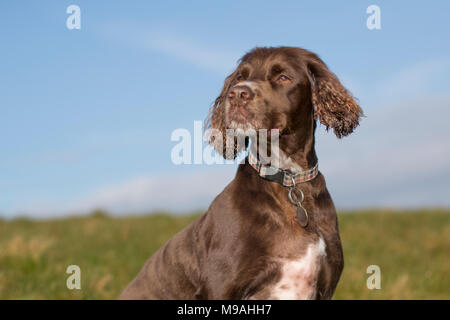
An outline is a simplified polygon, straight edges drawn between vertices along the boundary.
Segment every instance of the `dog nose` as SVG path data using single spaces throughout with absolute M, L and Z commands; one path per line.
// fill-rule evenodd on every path
M 232 101 L 237 100 L 237 102 L 241 101 L 239 102 L 247 103 L 252 99 L 253 99 L 254 94 L 251 89 L 247 86 L 241 85 L 243 86 L 236 86 L 231 89 L 228 96 L 231 102 Z

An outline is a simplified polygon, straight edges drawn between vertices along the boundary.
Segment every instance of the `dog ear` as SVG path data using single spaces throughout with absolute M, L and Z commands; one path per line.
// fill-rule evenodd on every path
M 243 142 L 233 134 L 227 134 L 226 123 L 226 114 L 225 105 L 226 95 L 229 90 L 237 72 L 235 71 L 227 77 L 225 81 L 221 92 L 210 109 L 205 124 L 205 129 L 207 132 L 208 143 L 213 146 L 217 153 L 221 155 L 226 159 L 235 159 L 238 153 L 245 149 L 248 145 L 248 141 L 247 137 Z
M 348 90 L 344 88 L 335 74 L 331 72 L 325 64 L 317 55 L 310 53 L 307 62 L 307 66 L 311 83 L 312 101 L 314 108 L 314 118 L 319 120 L 321 124 L 325 125 L 327 130 L 331 127 L 338 138 L 349 135 L 359 124 L 359 119 L 363 116 L 363 112 L 356 100 Z

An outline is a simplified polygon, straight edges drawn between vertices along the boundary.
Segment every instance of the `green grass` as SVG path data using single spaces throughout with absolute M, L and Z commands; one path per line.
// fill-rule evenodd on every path
M 0 299 L 115 299 L 130 280 L 135 276 L 149 256 L 177 232 L 195 219 L 197 215 L 178 217 L 163 214 L 137 217 L 113 218 L 100 214 L 90 216 L 40 221 L 18 219 L 10 221 L 0 220 Z M 345 255 L 345 267 L 335 295 L 335 299 L 450 299 L 450 211 L 440 210 L 422 210 L 411 212 L 366 211 L 340 214 L 339 219 L 341 234 Z M 66 286 L 66 267 L 73 264 L 81 266 L 81 290 L 68 290 Z M 370 290 L 366 288 L 367 268 L 371 264 L 381 267 L 381 290 Z

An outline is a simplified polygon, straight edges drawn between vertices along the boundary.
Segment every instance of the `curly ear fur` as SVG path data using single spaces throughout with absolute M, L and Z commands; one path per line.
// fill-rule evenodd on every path
M 340 82 L 336 75 L 332 73 L 321 59 L 316 54 L 311 54 L 307 65 L 308 69 L 311 74 L 312 96 L 312 101 L 314 108 L 314 117 L 319 120 L 321 124 L 325 125 L 327 130 L 331 127 L 338 138 L 349 135 L 359 124 L 359 118 L 364 115 L 362 110 L 351 94 Z
M 238 138 L 232 135 L 227 137 L 226 132 L 226 126 L 225 103 L 224 105 L 225 96 L 228 91 L 235 76 L 236 70 L 226 78 L 224 85 L 220 94 L 216 99 L 209 111 L 209 113 L 205 123 L 205 130 L 211 130 L 208 137 L 208 143 L 214 147 L 217 153 L 228 159 L 235 159 L 239 152 L 240 152 L 248 146 L 248 138 L 245 139 L 244 143 L 241 143 Z

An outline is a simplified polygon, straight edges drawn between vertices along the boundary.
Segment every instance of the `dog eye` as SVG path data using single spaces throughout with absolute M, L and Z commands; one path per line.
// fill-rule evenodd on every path
M 283 82 L 286 81 L 287 81 L 291 79 L 287 76 L 283 74 L 281 74 L 278 78 L 278 80 Z

